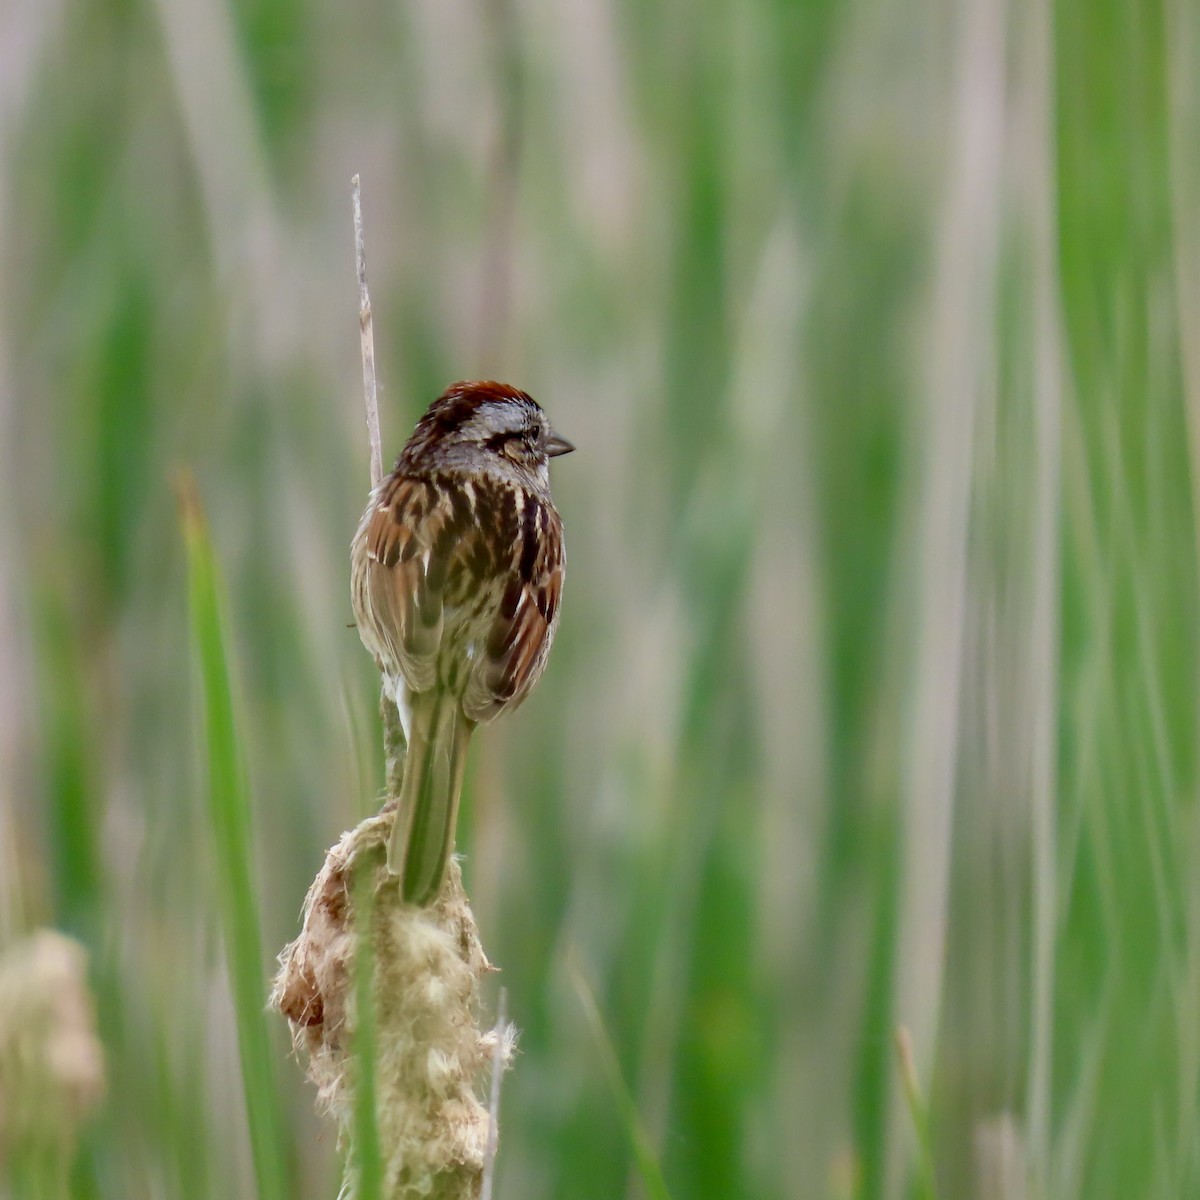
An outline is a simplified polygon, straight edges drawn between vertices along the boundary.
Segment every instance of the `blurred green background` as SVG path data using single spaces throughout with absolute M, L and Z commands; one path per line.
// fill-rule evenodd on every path
M 387 459 L 451 379 L 495 376 L 529 389 L 580 451 L 554 465 L 570 560 L 562 625 L 547 675 L 522 712 L 475 738 L 459 843 L 485 946 L 502 971 L 523 1051 L 504 1088 L 500 1198 L 643 1196 L 628 1127 L 571 972 L 585 976 L 674 1200 L 861 1200 L 930 1195 L 892 1044 L 898 1024 L 910 1030 L 942 1200 L 1122 1200 L 1200 1196 L 1200 832 L 1197 823 L 1197 470 L 1200 465 L 1200 11 L 1192 0 L 560 0 L 2 0 L 0 21 L 0 942 L 51 923 L 88 946 L 109 1075 L 109 1097 L 82 1136 L 70 1191 L 95 1200 L 255 1195 L 222 926 L 174 472 L 194 471 L 228 588 L 231 664 L 252 799 L 255 897 L 263 930 L 262 992 L 327 845 L 376 806 L 382 778 L 375 671 L 349 624 L 348 545 L 368 490 L 348 180 L 362 172 Z M 340 1171 L 334 1142 L 275 1017 L 269 1024 L 294 1197 L 332 1198 Z

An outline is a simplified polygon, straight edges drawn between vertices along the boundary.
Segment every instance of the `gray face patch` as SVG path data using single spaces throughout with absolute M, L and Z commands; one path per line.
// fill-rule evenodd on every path
M 550 423 L 535 402 L 523 399 L 505 398 L 485 401 L 453 430 L 443 430 L 442 454 L 446 464 L 460 471 L 507 482 L 520 487 L 531 488 L 541 494 L 548 494 L 549 476 L 546 444 L 550 435 Z
M 482 405 L 461 430 L 462 440 L 484 443 L 498 434 L 520 434 L 529 428 L 541 434 L 546 423 L 542 412 L 530 404 L 507 401 L 503 402 L 491 401 Z

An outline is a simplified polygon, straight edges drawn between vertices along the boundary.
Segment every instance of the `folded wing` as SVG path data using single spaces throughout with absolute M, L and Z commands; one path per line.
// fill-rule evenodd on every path
M 532 516 L 527 508 L 524 523 L 526 539 L 518 571 L 506 581 L 485 645 L 478 649 L 463 699 L 463 710 L 471 720 L 483 723 L 521 703 L 542 673 L 557 624 L 564 574 L 564 555 L 560 521 L 552 508 L 528 497 L 524 503 L 537 506 Z

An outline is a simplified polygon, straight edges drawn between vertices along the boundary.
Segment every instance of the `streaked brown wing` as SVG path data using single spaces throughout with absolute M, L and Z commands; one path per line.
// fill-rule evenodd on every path
M 518 571 L 508 582 L 484 646 L 469 677 L 462 705 L 466 714 L 473 721 L 484 722 L 521 703 L 541 675 L 556 627 L 564 576 L 564 556 L 561 523 L 554 509 L 527 495 L 525 506 L 537 505 L 535 512 L 525 511 L 523 551 Z
M 388 666 L 399 669 L 412 691 L 421 692 L 433 686 L 436 678 L 436 660 L 443 629 L 442 594 L 457 535 L 458 514 L 447 493 L 424 481 L 405 477 L 393 477 L 358 532 L 365 546 L 363 577 L 354 581 L 359 623 L 364 625 L 374 653 Z

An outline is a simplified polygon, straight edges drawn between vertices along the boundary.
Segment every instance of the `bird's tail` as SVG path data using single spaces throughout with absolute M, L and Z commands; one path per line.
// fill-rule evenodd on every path
M 404 901 L 424 907 L 439 893 L 449 857 L 453 850 L 467 744 L 473 726 L 462 712 L 459 699 L 436 688 L 413 696 L 408 744 L 396 817 L 389 840 L 387 858 L 389 870 L 400 877 Z

